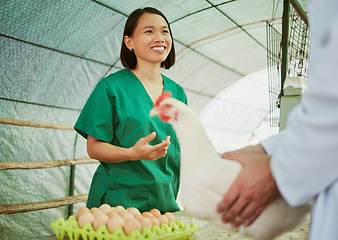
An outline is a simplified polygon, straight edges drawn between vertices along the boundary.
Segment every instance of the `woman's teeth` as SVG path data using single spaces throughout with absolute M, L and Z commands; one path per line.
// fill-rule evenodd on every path
M 163 51 L 166 49 L 163 47 L 153 47 L 152 49 L 156 51 Z

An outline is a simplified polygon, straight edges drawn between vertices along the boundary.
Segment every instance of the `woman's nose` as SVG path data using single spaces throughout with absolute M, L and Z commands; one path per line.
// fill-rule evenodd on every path
M 159 33 L 155 34 L 153 41 L 154 39 L 154 42 L 164 42 L 165 41 L 163 36 Z

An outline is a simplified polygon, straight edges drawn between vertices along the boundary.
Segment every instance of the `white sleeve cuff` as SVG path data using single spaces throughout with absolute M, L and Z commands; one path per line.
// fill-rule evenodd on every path
M 286 131 L 283 131 L 266 139 L 260 142 L 260 143 L 263 147 L 267 153 L 269 155 L 273 155 L 276 151 L 278 149 L 279 145 L 283 138 L 284 132 Z

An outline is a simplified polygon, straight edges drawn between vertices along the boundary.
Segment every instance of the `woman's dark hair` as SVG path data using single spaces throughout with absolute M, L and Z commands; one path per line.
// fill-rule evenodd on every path
M 126 46 L 124 42 L 124 37 L 127 36 L 132 37 L 133 34 L 136 27 L 138 23 L 139 18 L 145 13 L 157 14 L 164 18 L 168 26 L 171 38 L 172 38 L 172 46 L 170 51 L 166 59 L 161 63 L 161 67 L 163 67 L 166 69 L 170 69 L 170 67 L 174 65 L 175 61 L 175 51 L 173 38 L 169 23 L 165 16 L 164 17 L 163 13 L 158 10 L 154 8 L 148 7 L 142 9 L 138 9 L 131 13 L 126 22 L 124 30 L 121 49 L 120 56 L 121 61 L 123 66 L 129 69 L 135 69 L 137 62 L 137 60 L 134 51 L 130 51 Z

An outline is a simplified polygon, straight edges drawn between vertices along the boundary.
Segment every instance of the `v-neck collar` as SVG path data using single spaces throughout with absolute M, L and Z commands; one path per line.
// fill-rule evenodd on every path
M 139 84 L 141 84 L 143 90 L 148 101 L 153 105 L 155 104 L 154 101 L 153 101 L 145 87 L 141 81 L 130 69 L 126 69 L 133 77 L 133 78 L 139 82 Z M 163 87 L 162 92 L 162 94 L 165 90 L 166 92 L 166 87 L 165 78 L 161 73 Z

